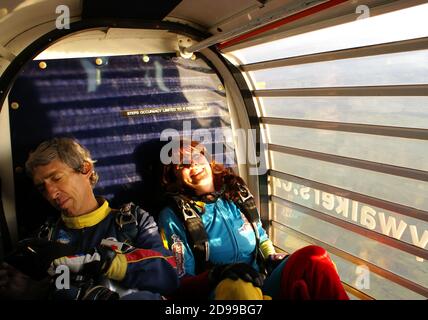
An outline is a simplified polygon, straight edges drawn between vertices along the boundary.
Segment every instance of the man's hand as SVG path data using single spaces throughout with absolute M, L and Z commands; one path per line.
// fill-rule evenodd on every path
M 46 272 L 54 259 L 64 256 L 74 254 L 76 250 L 72 246 L 49 240 L 36 238 L 28 238 L 30 239 L 25 239 L 18 242 L 16 250 L 4 259 L 7 263 L 33 279 L 38 280 L 44 279 L 47 275 Z
M 264 276 L 249 265 L 245 263 L 236 263 L 238 264 L 219 265 L 213 267 L 209 274 L 209 278 L 212 284 L 215 286 L 221 281 L 227 278 L 234 280 L 241 279 L 247 282 L 251 282 L 254 286 L 258 287 L 262 287 L 264 280 Z
M 108 247 L 102 246 L 94 248 L 85 253 L 77 254 L 69 256 L 65 256 L 55 259 L 52 263 L 48 271 L 49 274 L 53 276 L 55 275 L 55 270 L 58 266 L 63 265 L 67 266 L 72 273 L 77 273 L 89 276 L 94 277 L 102 275 L 106 273 L 110 267 L 113 260 L 116 254 L 113 250 Z
M 0 267 L 0 300 L 29 300 L 44 299 L 48 297 L 49 284 L 48 280 L 37 281 L 32 279 L 28 276 L 9 265 L 3 262 Z

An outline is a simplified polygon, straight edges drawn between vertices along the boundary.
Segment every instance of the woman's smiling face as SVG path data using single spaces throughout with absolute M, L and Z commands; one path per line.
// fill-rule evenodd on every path
M 183 156 L 182 163 L 176 166 L 176 173 L 177 177 L 183 185 L 193 189 L 197 195 L 200 195 L 208 193 L 214 192 L 213 176 L 212 171 L 210 164 L 205 156 L 197 150 L 191 147 L 192 152 L 183 152 Z

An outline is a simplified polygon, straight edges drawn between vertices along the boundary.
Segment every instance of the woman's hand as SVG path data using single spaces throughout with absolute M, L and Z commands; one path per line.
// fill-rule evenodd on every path
M 266 269 L 268 274 L 270 274 L 278 265 L 282 263 L 283 260 L 289 256 L 288 254 L 282 253 L 276 253 L 268 256 L 265 262 Z

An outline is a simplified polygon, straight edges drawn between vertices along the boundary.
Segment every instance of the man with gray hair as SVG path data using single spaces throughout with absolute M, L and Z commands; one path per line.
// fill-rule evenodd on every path
M 26 170 L 38 190 L 50 204 L 61 212 L 61 218 L 54 223 L 45 224 L 39 231 L 39 240 L 25 243 L 24 247 L 37 253 L 50 251 L 45 248 L 56 247 L 56 255 L 51 253 L 42 257 L 43 263 L 38 263 L 49 277 L 40 281 L 32 279 L 8 264 L 3 264 L 0 268 L 0 297 L 5 298 L 31 299 L 45 297 L 68 297 L 74 299 L 102 299 L 106 292 L 99 289 L 107 287 L 116 292 L 124 299 L 161 299 L 161 295 L 168 295 L 177 288 L 178 284 L 175 260 L 169 251 L 164 248 L 155 221 L 148 213 L 131 203 L 124 206 L 119 210 L 111 209 L 107 200 L 95 196 L 93 189 L 99 178 L 89 151 L 72 138 L 54 138 L 40 144 L 35 151 L 31 153 L 26 163 Z M 79 285 L 75 291 L 68 292 L 54 288 L 52 279 L 58 273 L 59 267 L 68 269 L 72 275 L 79 275 L 78 279 L 90 279 L 94 285 Z M 104 286 L 97 286 L 101 280 Z

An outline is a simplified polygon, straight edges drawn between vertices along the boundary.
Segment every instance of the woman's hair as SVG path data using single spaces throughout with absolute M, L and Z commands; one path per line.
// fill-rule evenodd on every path
M 94 163 L 96 162 L 91 157 L 89 150 L 84 147 L 75 140 L 67 137 L 58 137 L 43 142 L 37 147 L 35 151 L 31 152 L 25 164 L 27 174 L 32 178 L 36 167 L 40 166 L 47 165 L 54 160 L 59 160 L 63 162 L 71 168 L 78 172 L 83 172 L 85 162 L 92 164 L 93 168 L 90 178 L 90 182 L 93 188 L 98 181 L 98 175 L 94 169 Z
M 213 176 L 214 187 L 216 191 L 220 191 L 224 188 L 224 195 L 227 199 L 232 198 L 230 191 L 238 183 L 244 185 L 246 185 L 242 178 L 235 174 L 232 168 L 226 167 L 222 164 L 216 163 L 203 145 L 196 141 L 187 142 L 183 140 L 180 140 L 180 147 L 178 151 L 179 164 L 170 163 L 168 164 L 163 164 L 161 175 L 161 185 L 164 191 L 168 193 L 180 194 L 190 196 L 194 196 L 194 190 L 191 188 L 181 183 L 181 180 L 177 178 L 176 172 L 178 166 L 182 165 L 184 159 L 191 156 L 195 153 L 199 153 L 205 156 L 210 164 Z

